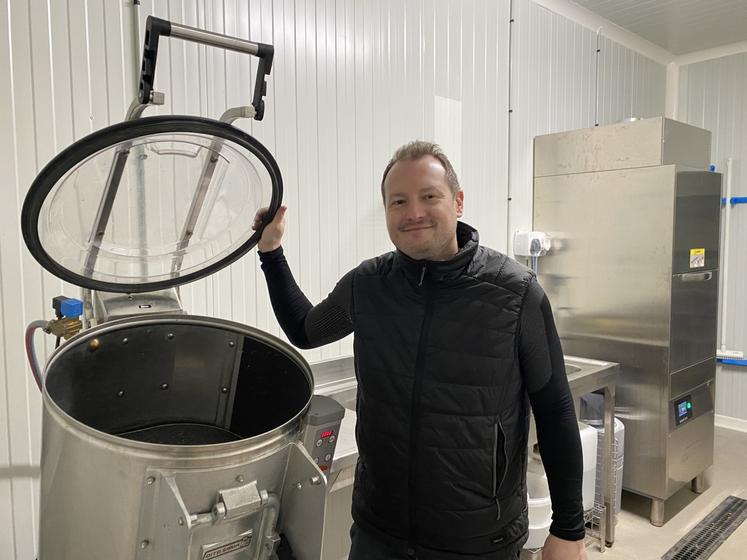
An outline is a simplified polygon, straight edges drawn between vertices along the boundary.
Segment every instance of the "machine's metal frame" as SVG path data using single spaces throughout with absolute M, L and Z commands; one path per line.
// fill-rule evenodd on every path
M 139 95 L 129 108 L 125 122 L 90 136 L 91 144 L 71 147 L 63 160 L 53 161 L 24 206 L 25 237 L 34 256 L 54 272 L 68 272 L 45 253 L 35 229 L 42 202 L 53 184 L 82 151 L 108 145 L 107 132 L 122 143 L 114 155 L 92 227 L 82 275 L 72 274 L 84 291 L 86 329 L 56 351 L 45 368 L 51 374 L 40 383 L 44 402 L 40 550 L 44 557 L 97 560 L 103 550 L 111 558 L 206 560 L 240 552 L 254 560 L 275 558 L 282 533 L 298 560 L 321 560 L 328 482 L 323 470 L 329 466 L 302 446 L 311 403 L 319 404 L 308 364 L 292 347 L 266 333 L 234 322 L 184 315 L 178 292 L 179 273 L 183 257 L 204 204 L 224 139 L 236 141 L 267 166 L 273 185 L 273 196 L 264 223 L 270 222 L 282 198 L 282 181 L 274 159 L 264 146 L 229 124 L 240 118 L 261 119 L 264 111 L 265 79 L 272 65 L 273 47 L 148 17 Z M 135 294 L 102 292 L 92 275 L 137 130 L 154 133 L 172 130 L 213 134 L 210 157 L 204 163 L 178 243 L 168 290 Z M 156 117 L 139 120 L 147 106 L 163 104 L 164 95 L 152 89 L 159 36 L 169 36 L 260 56 L 252 105 L 229 108 L 218 121 L 193 117 Z M 205 422 L 216 429 L 241 420 L 243 412 L 233 409 L 240 371 L 245 373 L 262 352 L 244 347 L 253 340 L 269 346 L 269 356 L 285 354 L 296 366 L 305 376 L 311 392 L 305 406 L 290 399 L 293 417 L 278 427 L 272 415 L 254 415 L 264 421 L 257 431 L 238 432 L 236 441 L 147 440 L 131 437 L 130 425 L 145 422 L 141 431 L 162 427 L 157 423 L 165 418 L 167 427 L 183 418 L 206 414 L 195 403 L 203 403 L 210 414 L 217 397 L 221 410 Z M 149 407 L 128 407 L 112 417 L 113 401 L 126 397 L 127 391 L 110 387 L 138 377 L 140 403 L 153 397 L 147 388 L 152 378 L 180 372 L 174 385 L 195 400 L 158 401 L 164 414 L 139 418 Z M 343 408 L 336 403 L 310 428 L 315 433 L 338 433 Z M 178 339 L 177 331 L 184 335 L 183 364 L 166 352 L 162 365 L 159 345 Z M 218 376 L 207 374 L 205 343 L 226 358 L 217 364 Z M 209 271 L 250 249 L 261 234 L 261 228 L 229 257 L 203 268 Z M 107 428 L 109 419 L 126 417 L 126 431 Z M 176 403 L 196 405 L 187 413 L 177 410 Z M 334 438 L 330 437 L 324 450 L 334 454 Z M 220 343 L 201 330 L 222 333 Z M 103 347 L 109 349 L 108 358 L 97 362 Z M 106 361 L 126 368 L 107 371 Z M 78 380 L 84 371 L 91 381 L 87 386 Z M 164 396 L 171 385 L 162 381 L 160 388 Z M 185 356 L 187 347 L 200 355 Z M 157 281 L 144 289 L 162 288 Z M 91 397 L 78 399 L 78 389 Z M 124 412 L 135 411 L 134 421 Z M 124 293 L 124 285 L 113 286 Z
M 719 251 L 720 175 L 705 171 L 709 160 L 710 132 L 667 119 L 656 118 L 535 138 L 534 228 L 552 234 L 554 248 L 540 263 L 539 278 L 552 301 L 564 350 L 571 354 L 620 362 L 621 372 L 617 387 L 617 414 L 625 425 L 624 489 L 652 498 L 651 523 L 663 524 L 664 501 L 686 484 L 702 490 L 702 474 L 713 461 L 715 362 Z M 677 422 L 674 407 L 680 398 L 688 404 L 689 416 Z M 702 250 L 705 260 L 692 259 Z

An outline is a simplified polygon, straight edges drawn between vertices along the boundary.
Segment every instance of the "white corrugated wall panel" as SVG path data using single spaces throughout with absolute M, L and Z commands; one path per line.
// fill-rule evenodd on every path
M 25 194 L 39 169 L 56 153 L 83 135 L 121 119 L 133 86 L 133 68 L 128 59 L 133 47 L 129 27 L 131 12 L 122 3 L 28 1 L 5 0 L 0 5 L 0 27 L 3 39 L 0 43 L 0 79 L 6 86 L 6 94 L 0 102 L 0 167 L 4 175 L 3 192 L 6 201 L 0 208 L 0 376 L 0 549 L 4 558 L 34 558 L 36 554 L 35 536 L 38 513 L 38 485 L 41 407 L 39 395 L 27 368 L 23 348 L 23 329 L 28 322 L 49 315 L 50 298 L 61 293 L 76 294 L 78 290 L 43 271 L 27 252 L 20 235 L 20 209 Z M 49 338 L 36 335 L 40 359 L 45 361 L 52 347 Z
M 597 78 L 597 38 L 594 32 L 528 0 L 514 0 L 513 11 L 514 22 L 512 43 L 511 144 L 510 174 L 511 180 L 511 229 L 530 229 L 532 222 L 532 141 L 535 136 L 550 133 L 612 123 L 628 116 L 646 117 L 664 115 L 666 67 L 601 36 Z
M 602 125 L 618 122 L 624 118 L 633 117 L 641 118 L 659 116 L 664 114 L 666 75 L 666 67 L 636 52 L 626 48 L 606 38 L 600 38 L 600 70 L 598 124 Z
M 712 161 L 722 173 L 726 173 L 726 160 L 733 158 L 732 196 L 747 196 L 747 83 L 747 53 L 743 53 L 680 67 L 678 120 L 712 131 Z M 725 257 L 728 261 L 727 293 L 729 303 L 720 312 L 726 314 L 726 331 L 725 341 L 728 349 L 747 352 L 747 294 L 744 289 L 747 272 L 747 253 L 744 242 L 747 237 L 747 206 L 732 206 L 729 231 L 730 247 L 728 255 L 722 255 L 722 270 Z M 747 368 L 720 365 L 717 376 L 716 391 L 716 414 L 747 419 Z

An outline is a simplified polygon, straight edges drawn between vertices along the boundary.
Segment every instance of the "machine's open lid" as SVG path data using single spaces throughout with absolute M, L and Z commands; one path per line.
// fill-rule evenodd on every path
M 92 289 L 115 292 L 141 292 L 158 290 L 189 282 L 208 275 L 235 261 L 257 244 L 262 230 L 252 231 L 253 216 L 262 207 L 270 207 L 264 223 L 272 219 L 282 200 L 282 180 L 279 168 L 269 151 L 257 140 L 229 124 L 197 117 L 164 116 L 144 118 L 117 124 L 87 136 L 58 154 L 38 175 L 27 194 L 22 213 L 23 237 L 32 254 L 46 269 L 66 281 Z

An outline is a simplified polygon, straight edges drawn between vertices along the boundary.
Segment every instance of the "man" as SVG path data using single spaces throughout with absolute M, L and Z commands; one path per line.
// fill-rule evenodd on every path
M 412 559 L 433 560 L 465 558 L 505 559 L 518 557 L 527 532 L 526 475 L 529 402 L 534 410 L 540 450 L 548 477 L 553 505 L 553 523 L 543 553 L 543 560 L 585 560 L 581 491 L 582 463 L 580 440 L 561 349 L 549 304 L 532 272 L 504 255 L 479 245 L 477 231 L 460 221 L 465 200 L 452 165 L 437 145 L 415 141 L 398 149 L 384 172 L 381 186 L 388 232 L 397 250 L 366 261 L 345 275 L 325 300 L 314 307 L 296 285 L 281 250 L 285 209 L 281 208 L 263 232 L 258 248 L 274 311 L 292 343 L 303 348 L 318 347 L 354 332 L 354 351 L 358 388 L 356 433 L 359 455 L 354 488 L 351 559 Z M 265 209 L 256 215 L 254 227 L 259 228 Z

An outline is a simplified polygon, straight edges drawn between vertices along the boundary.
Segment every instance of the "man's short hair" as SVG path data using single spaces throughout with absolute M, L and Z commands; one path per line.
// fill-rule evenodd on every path
M 385 200 L 384 185 L 385 180 L 391 168 L 399 161 L 407 160 L 414 161 L 426 156 L 431 156 L 437 159 L 442 165 L 446 173 L 447 182 L 453 196 L 461 190 L 456 173 L 448 158 L 439 145 L 431 142 L 416 140 L 408 143 L 398 148 L 384 170 L 381 182 L 381 189 L 382 199 Z

